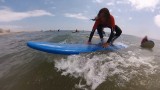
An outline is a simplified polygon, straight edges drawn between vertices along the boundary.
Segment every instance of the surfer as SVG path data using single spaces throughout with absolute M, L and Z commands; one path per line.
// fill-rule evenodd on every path
M 107 46 L 112 45 L 115 40 L 121 35 L 122 31 L 116 24 L 115 26 L 115 21 L 113 16 L 112 16 L 107 8 L 102 8 L 99 12 L 97 16 L 93 19 L 90 19 L 96 22 L 94 24 L 91 32 L 90 35 L 88 42 L 88 44 L 91 44 L 91 41 L 95 31 L 97 28 L 98 33 L 102 43 L 103 43 L 103 47 L 109 47 Z M 106 28 L 106 27 L 111 29 L 111 32 L 109 37 L 107 41 L 107 42 L 104 43 L 103 40 L 103 29 Z

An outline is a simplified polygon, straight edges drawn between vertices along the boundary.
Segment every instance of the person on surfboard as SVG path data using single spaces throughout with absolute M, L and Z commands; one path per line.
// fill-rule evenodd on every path
M 115 26 L 115 21 L 113 16 L 112 16 L 107 8 L 104 8 L 100 9 L 100 10 L 97 16 L 98 17 L 93 18 L 95 19 L 90 19 L 96 22 L 94 24 L 91 32 L 90 35 L 88 42 L 88 44 L 91 44 L 91 41 L 95 31 L 97 28 L 98 33 L 102 43 L 104 44 L 101 45 L 104 47 L 109 47 L 107 46 L 112 45 L 115 40 L 121 35 L 122 31 L 116 24 Z M 106 27 L 111 29 L 111 32 L 109 37 L 106 43 L 104 43 L 103 42 L 103 29 L 106 28 Z
M 146 35 L 142 40 L 141 43 L 141 47 L 149 49 L 152 49 L 153 48 L 155 44 L 154 41 L 151 40 L 150 41 Z
M 146 42 L 149 41 L 147 36 L 146 36 L 142 39 L 141 44 L 141 45 Z

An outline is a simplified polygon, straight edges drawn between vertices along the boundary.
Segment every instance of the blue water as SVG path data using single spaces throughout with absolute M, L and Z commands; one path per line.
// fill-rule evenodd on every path
M 109 52 L 105 51 L 99 52 L 88 53 L 77 55 L 68 55 L 70 56 L 65 55 L 51 54 L 35 50 L 30 48 L 26 46 L 26 41 L 44 41 L 58 43 L 84 43 L 88 40 L 88 36 L 90 32 L 83 32 L 83 31 L 76 33 L 72 33 L 72 31 L 59 31 L 61 32 L 53 31 L 47 32 L 27 32 L 15 33 L 0 35 L 0 90 L 160 90 L 160 58 L 160 41 L 152 39 L 155 43 L 155 47 L 151 50 L 141 48 L 140 45 L 141 38 L 129 35 L 123 35 L 116 40 L 114 44 L 122 44 L 127 46 L 127 48 L 113 52 Z M 92 38 L 93 43 L 99 43 L 99 38 Z

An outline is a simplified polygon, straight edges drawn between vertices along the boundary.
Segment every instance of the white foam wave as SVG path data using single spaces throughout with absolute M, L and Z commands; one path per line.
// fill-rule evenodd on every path
M 126 52 L 128 53 L 122 54 L 116 53 L 112 53 L 97 55 L 92 55 L 94 56 L 89 55 L 85 56 L 77 55 L 68 56 L 66 59 L 56 60 L 55 63 L 55 67 L 56 67 L 58 71 L 62 71 L 62 75 L 68 75 L 68 74 L 75 77 L 76 78 L 80 77 L 86 80 L 86 85 L 91 87 L 92 90 L 96 89 L 101 83 L 105 82 L 105 80 L 113 76 L 118 75 L 117 81 L 121 82 L 128 82 L 133 76 L 138 74 L 142 74 L 141 72 L 146 75 L 148 75 L 155 72 L 154 70 L 156 67 L 153 63 L 153 61 L 154 57 L 137 57 L 136 54 L 131 51 Z M 83 88 L 84 90 L 85 85 L 82 85 L 80 80 L 80 83 L 75 87 Z M 118 82 L 116 83 L 119 84 Z M 120 83 L 122 84 L 124 83 Z
M 125 44 L 121 42 L 116 42 L 115 44 L 123 46 L 126 48 L 128 48 L 128 45 Z

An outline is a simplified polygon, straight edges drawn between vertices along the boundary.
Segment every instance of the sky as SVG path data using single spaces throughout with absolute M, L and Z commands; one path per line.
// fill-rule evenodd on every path
M 5 29 L 9 29 L 12 31 L 25 31 L 46 30 L 59 30 L 57 29 L 66 30 L 75 30 L 75 29 L 91 31 L 93 26 L 94 22 L 89 19 L 91 19 L 95 17 L 100 9 L 105 7 L 109 9 L 110 13 L 114 16 L 116 24 L 122 29 L 124 35 L 125 34 L 132 35 L 136 36 L 143 37 L 146 35 L 151 38 L 160 40 L 160 0 L 0 0 L 0 28 Z M 109 28 L 105 28 L 105 31 L 110 32 Z

